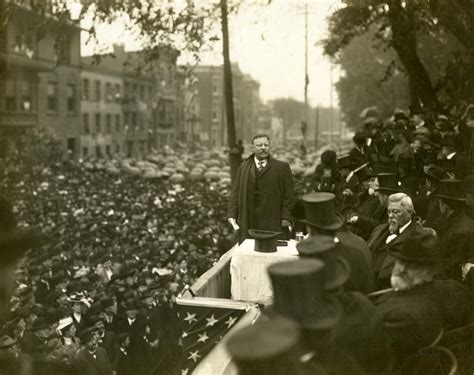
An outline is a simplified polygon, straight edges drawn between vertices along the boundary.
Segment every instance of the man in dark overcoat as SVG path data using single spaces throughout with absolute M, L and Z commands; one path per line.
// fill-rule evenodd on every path
M 285 231 L 291 224 L 291 212 L 294 202 L 294 191 L 292 174 L 288 163 L 273 159 L 270 155 L 270 139 L 267 135 L 261 134 L 254 137 L 252 141 L 254 152 L 239 166 L 229 201 L 227 216 L 229 222 L 236 229 L 240 228 L 240 243 L 248 236 L 248 229 L 256 229 L 274 231 Z
M 79 338 L 84 347 L 73 359 L 71 363 L 71 373 L 74 375 L 82 375 L 86 374 L 91 375 L 112 375 L 112 368 L 107 353 L 103 348 L 99 347 L 99 337 L 94 328 L 88 328 L 79 334 Z
M 390 253 L 395 253 L 399 251 L 406 238 L 415 232 L 425 231 L 424 229 L 412 219 L 414 212 L 412 200 L 409 196 L 403 193 L 397 193 L 388 196 L 388 223 L 377 226 L 373 231 L 368 241 L 368 245 L 373 255 L 373 265 L 375 276 L 375 290 L 385 289 L 390 287 L 390 277 L 395 261 L 395 257 Z

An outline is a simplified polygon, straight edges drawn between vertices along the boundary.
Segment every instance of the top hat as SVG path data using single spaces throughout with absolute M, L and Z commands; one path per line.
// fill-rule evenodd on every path
M 4 349 L 12 346 L 16 344 L 17 341 L 13 339 L 9 336 L 8 335 L 4 335 L 0 337 L 0 349 Z
M 325 265 L 324 270 L 324 290 L 333 290 L 343 286 L 350 277 L 350 267 L 346 260 L 340 257 L 337 257 L 334 250 L 338 245 L 335 241 L 334 237 L 326 235 L 313 235 L 297 244 L 297 249 L 300 257 L 316 259 L 323 261 Z
M 337 159 L 338 165 L 340 169 L 345 168 L 352 169 L 352 162 L 351 158 L 349 154 L 345 154 L 347 155 L 343 155 Z
M 448 199 L 458 201 L 465 201 L 465 197 L 463 193 L 462 184 L 461 180 L 448 179 L 444 179 L 439 181 L 438 191 L 437 192 L 436 197 Z
M 447 177 L 445 173 L 442 168 L 441 168 L 437 166 L 431 165 L 424 168 L 424 172 L 425 176 L 430 178 L 436 181 L 439 181 L 446 178 Z
M 331 150 L 325 150 L 321 155 L 321 164 L 326 167 L 328 168 L 332 168 L 336 165 L 337 159 L 337 155 L 335 151 Z
M 266 320 L 260 319 L 253 325 L 249 325 L 238 331 L 230 337 L 226 344 L 227 350 L 236 362 L 240 375 L 269 374 L 287 374 L 289 369 L 292 372 L 302 366 L 299 360 L 301 334 L 297 323 L 280 315 L 278 315 Z
M 257 252 L 263 252 L 267 253 L 271 252 L 275 252 L 278 250 L 276 249 L 277 237 L 282 233 L 280 232 L 269 231 L 263 230 L 253 229 L 249 229 L 248 232 L 251 237 L 255 239 L 255 245 L 254 250 Z
M 437 249 L 437 240 L 435 235 L 429 231 L 423 229 L 419 229 L 413 233 L 410 233 L 403 243 L 401 250 L 399 252 L 391 251 L 390 254 L 399 259 L 410 262 L 431 264 L 439 262 L 443 260 L 439 256 Z
M 378 173 L 377 176 L 379 186 L 378 190 L 383 193 L 383 192 L 396 193 L 403 192 L 404 190 L 399 184 L 398 175 L 395 173 Z
M 336 230 L 342 227 L 344 223 L 344 221 L 342 217 L 336 214 L 335 209 L 335 195 L 327 192 L 317 192 L 304 195 L 302 199 L 305 209 L 305 219 L 300 221 L 312 227 L 330 230 Z
M 336 301 L 324 294 L 324 269 L 325 265 L 322 261 L 314 259 L 301 259 L 289 261 L 281 262 L 269 266 L 267 270 L 270 277 L 273 289 L 273 303 L 272 310 L 279 314 L 286 316 L 300 323 L 303 328 L 311 331 L 318 330 L 328 330 L 335 326 L 340 318 L 341 310 Z

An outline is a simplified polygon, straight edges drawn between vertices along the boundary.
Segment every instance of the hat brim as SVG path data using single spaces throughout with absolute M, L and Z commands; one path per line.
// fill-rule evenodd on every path
M 389 253 L 394 257 L 402 260 L 417 263 L 435 264 L 444 262 L 448 260 L 448 259 L 436 257 L 437 258 L 428 258 L 424 257 L 424 258 L 405 256 L 407 255 L 399 254 L 398 252 L 390 251 Z
M 434 196 L 438 198 L 442 198 L 456 201 L 461 202 L 466 202 L 466 199 L 464 198 L 458 198 L 442 194 L 435 194 Z
M 319 224 L 321 223 L 315 223 L 305 219 L 299 221 L 302 223 L 309 225 L 309 226 L 321 229 L 334 230 L 340 229 L 344 224 L 344 220 L 342 216 L 340 214 L 336 213 L 336 221 L 330 224 L 324 225 Z
M 262 230 L 254 229 L 248 229 L 248 234 L 254 239 L 262 240 L 275 238 L 281 234 L 282 234 L 282 232 L 278 232 Z
M 350 276 L 350 267 L 347 261 L 341 257 L 337 257 L 336 262 L 335 273 L 331 275 L 331 279 L 325 281 L 324 285 L 324 289 L 327 291 L 336 289 L 342 286 L 346 283 Z

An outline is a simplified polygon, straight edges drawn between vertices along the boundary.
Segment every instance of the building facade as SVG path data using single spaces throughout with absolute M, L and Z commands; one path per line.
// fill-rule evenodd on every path
M 20 140 L 28 128 L 47 128 L 52 130 L 61 141 L 61 148 L 65 157 L 77 157 L 79 153 L 79 145 L 81 114 L 79 93 L 80 83 L 80 28 L 73 24 L 66 24 L 40 16 L 26 6 L 12 6 L 10 18 L 0 31 L 0 150 L 4 154 L 20 145 Z M 41 35 L 37 30 L 40 24 L 42 28 Z

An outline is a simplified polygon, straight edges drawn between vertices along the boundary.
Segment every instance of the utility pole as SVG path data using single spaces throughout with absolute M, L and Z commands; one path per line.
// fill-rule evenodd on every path
M 224 75 L 224 92 L 226 108 L 227 130 L 227 141 L 229 149 L 229 159 L 231 171 L 231 178 L 233 182 L 239 165 L 239 154 L 234 152 L 236 145 L 236 139 L 235 122 L 233 100 L 233 95 L 232 74 L 230 58 L 229 45 L 228 19 L 227 0 L 220 0 L 221 14 L 221 21 L 223 40 Z
M 304 93 L 305 115 L 305 123 L 307 127 L 309 123 L 308 108 L 308 87 L 309 83 L 308 70 L 308 5 L 306 1 L 305 6 L 305 66 L 304 89 Z M 303 135 L 303 145 L 305 140 Z
M 329 128 L 328 135 L 329 133 L 328 142 L 331 147 L 332 145 L 332 141 L 333 121 L 333 67 L 331 64 L 330 73 L 330 115 Z

